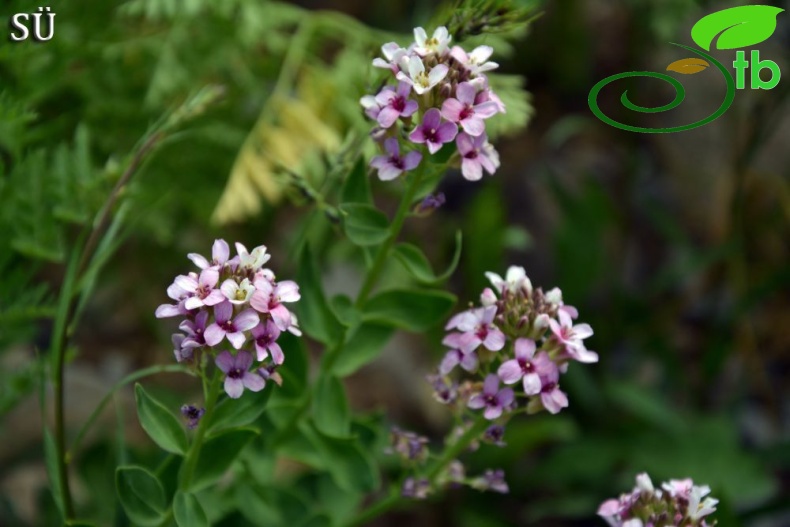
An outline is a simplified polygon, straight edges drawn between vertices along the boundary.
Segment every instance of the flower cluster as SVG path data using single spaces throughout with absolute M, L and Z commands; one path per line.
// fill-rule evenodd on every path
M 292 281 L 276 281 L 274 273 L 263 265 L 270 259 L 265 246 L 258 246 L 250 252 L 240 243 L 235 243 L 237 255 L 230 259 L 230 248 L 224 240 L 216 240 L 213 245 L 211 260 L 194 253 L 187 255 L 200 271 L 177 276 L 166 292 L 175 304 L 161 304 L 156 311 L 156 317 L 184 317 L 178 328 L 182 331 L 172 336 L 176 361 L 201 365 L 204 356 L 213 357 L 216 366 L 225 374 L 224 389 L 231 398 L 240 398 L 245 388 L 259 392 L 269 379 L 280 381 L 275 369 L 284 362 L 284 354 L 277 341 L 282 331 L 300 335 L 296 316 L 283 304 L 297 301 L 300 297 L 298 285 Z M 249 341 L 253 343 L 254 352 L 243 349 Z
M 568 405 L 568 398 L 560 388 L 559 380 L 571 361 L 586 363 L 598 362 L 597 354 L 587 349 L 583 341 L 594 333 L 588 324 L 573 324 L 578 315 L 576 308 L 563 304 L 561 291 L 556 288 L 544 293 L 541 289 L 533 287 L 523 268 L 510 267 L 504 279 L 493 273 L 486 273 L 494 288 L 485 288 L 480 298 L 480 305 L 455 315 L 445 327 L 449 332 L 442 342 L 450 348 L 441 362 L 438 373 L 430 378 L 437 399 L 446 404 L 460 402 L 459 406 L 482 411 L 485 419 L 494 420 L 518 407 L 518 399 L 523 398 L 527 413 L 534 413 L 544 409 L 555 414 Z M 477 377 L 478 381 L 466 381 L 459 386 L 448 377 L 458 367 Z
M 646 473 L 637 475 L 635 488 L 629 493 L 622 494 L 618 499 L 610 499 L 601 504 L 597 513 L 613 527 L 712 527 L 717 522 L 708 523 L 705 517 L 714 512 L 718 500 L 709 496 L 710 488 L 706 485 L 696 486 L 691 479 L 673 480 L 662 483 L 661 489 L 654 488 L 652 481 Z
M 488 61 L 494 49 L 489 46 L 480 46 L 468 53 L 459 46 L 450 46 L 452 38 L 444 26 L 436 29 L 430 38 L 421 26 L 414 30 L 415 41 L 406 49 L 393 42 L 381 46 L 384 58 L 376 58 L 372 65 L 390 71 L 397 85 L 386 85 L 377 95 L 366 95 L 360 100 L 367 116 L 376 121 L 372 136 L 383 144 L 385 154 L 373 158 L 370 165 L 378 170 L 380 180 L 390 180 L 419 166 L 423 156 L 417 145 L 424 145 L 429 154 L 436 154 L 445 144 L 454 142 L 461 161 L 462 175 L 469 180 L 480 180 L 484 171 L 493 174 L 499 166 L 499 155 L 487 140 L 485 120 L 497 114 L 505 112 L 505 106 L 490 87 L 485 73 L 498 67 L 496 63 Z

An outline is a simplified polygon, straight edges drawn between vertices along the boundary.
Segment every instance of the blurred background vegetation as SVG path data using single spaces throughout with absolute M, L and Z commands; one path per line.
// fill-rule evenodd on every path
M 769 91 L 740 90 L 727 114 L 705 127 L 677 134 L 653 135 L 619 131 L 595 119 L 586 105 L 589 88 L 607 75 L 632 70 L 661 71 L 681 54 L 668 41 L 690 44 L 689 29 L 703 14 L 738 3 L 683 0 L 566 0 L 524 5 L 542 15 L 525 30 L 479 37 L 495 46 L 503 75 L 498 89 L 510 103 L 498 134 L 503 166 L 495 176 L 475 185 L 451 171 L 440 184 L 448 203 L 430 217 L 409 222 L 404 237 L 423 247 L 435 263 L 450 261 L 455 230 L 464 230 L 463 261 L 448 285 L 464 302 L 477 298 L 487 270 L 503 273 L 508 264 L 524 265 L 534 284 L 559 287 L 596 331 L 589 344 L 602 358 L 593 368 L 571 368 L 565 384 L 572 405 L 561 414 L 514 421 L 505 433 L 506 448 L 483 447 L 473 458 L 474 469 L 505 467 L 512 492 L 506 496 L 459 490 L 378 521 L 377 525 L 544 526 L 603 525 L 593 514 L 601 500 L 631 487 L 635 472 L 648 471 L 655 480 L 688 477 L 709 484 L 720 499 L 720 526 L 785 526 L 790 524 L 790 189 L 790 80 Z M 55 38 L 45 43 L 0 41 L 0 484 L 0 525 L 55 525 L 44 467 L 36 388 L 40 368 L 36 353 L 47 346 L 64 255 L 79 226 L 92 220 L 130 151 L 152 121 L 205 84 L 222 85 L 225 98 L 158 148 L 130 187 L 124 242 L 103 275 L 79 329 L 67 375 L 68 427 L 76 431 L 113 383 L 135 368 L 172 361 L 168 326 L 152 316 L 172 278 L 189 267 L 186 252 L 205 252 L 215 237 L 268 246 L 281 276 L 295 275 L 291 249 L 302 232 L 322 242 L 326 288 L 335 292 L 358 288 L 359 274 L 350 246 L 331 235 L 333 224 L 311 208 L 310 186 L 339 177 L 326 169 L 342 162 L 347 148 L 368 126 L 356 101 L 376 83 L 370 63 L 381 43 L 407 35 L 414 26 L 448 23 L 454 12 L 431 2 L 340 1 L 283 3 L 260 0 L 136 0 L 118 2 L 86 1 L 49 4 L 56 14 Z M 396 336 L 377 362 L 351 377 L 347 386 L 355 409 L 440 439 L 450 423 L 421 380 L 443 354 L 439 334 Z M 131 409 L 131 393 L 122 392 L 84 446 L 74 474 L 78 507 L 106 524 L 122 522 L 115 506 L 112 468 L 119 460 L 153 455 Z M 687 122 L 717 106 L 724 92 L 713 71 L 687 80 L 688 99 L 680 109 L 661 116 L 628 116 L 616 105 L 616 93 L 601 103 L 607 113 L 645 125 Z M 783 13 L 774 36 L 759 47 L 790 76 L 790 19 Z M 175 405 L 198 399 L 198 386 L 190 379 L 162 375 L 155 384 Z M 649 82 L 638 89 L 638 104 L 662 104 L 672 96 Z M 389 186 L 373 182 L 379 206 L 389 211 L 394 204 Z M 0 15 L 34 11 L 38 3 L 5 1 Z M 278 471 L 298 476 L 299 466 L 285 464 Z M 236 512 L 224 525 L 242 525 L 246 520 Z M 394 264 L 390 281 L 403 278 Z M 528 129 L 516 126 L 531 115 Z M 718 52 L 726 65 L 732 53 Z

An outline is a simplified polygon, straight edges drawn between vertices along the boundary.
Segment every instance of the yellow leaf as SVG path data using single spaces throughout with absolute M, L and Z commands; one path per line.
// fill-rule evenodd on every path
M 702 71 L 711 65 L 706 61 L 699 58 L 688 58 L 675 61 L 666 67 L 667 71 L 672 71 L 683 74 L 694 74 Z

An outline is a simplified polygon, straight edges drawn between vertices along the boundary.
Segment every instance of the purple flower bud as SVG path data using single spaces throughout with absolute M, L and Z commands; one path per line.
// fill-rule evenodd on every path
M 198 408 L 194 406 L 190 405 L 183 405 L 181 408 L 181 413 L 183 417 L 187 420 L 187 426 L 189 429 L 193 429 L 197 427 L 201 418 L 205 412 L 205 408 Z
M 488 442 L 497 446 L 502 447 L 506 446 L 506 444 L 503 440 L 505 429 L 502 425 L 490 425 L 486 430 L 483 437 L 484 441 Z
M 418 479 L 410 477 L 404 481 L 401 493 L 404 498 L 425 499 L 429 494 L 431 490 L 430 483 L 427 479 L 423 478 Z
M 400 455 L 403 460 L 422 462 L 426 460 L 428 456 L 428 438 L 416 434 L 412 432 L 400 430 L 394 427 L 391 431 L 391 437 L 392 451 Z
M 440 192 L 435 195 L 430 194 L 424 198 L 421 202 L 416 208 L 416 212 L 419 214 L 428 214 L 442 206 L 446 201 L 444 193 Z
M 500 469 L 494 470 L 489 469 L 485 471 L 483 475 L 473 480 L 471 484 L 472 487 L 482 491 L 492 491 L 504 494 L 509 493 L 509 488 L 504 478 L 504 471 Z

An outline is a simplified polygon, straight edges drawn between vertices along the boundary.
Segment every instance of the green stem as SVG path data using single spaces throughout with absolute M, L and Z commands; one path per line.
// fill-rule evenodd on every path
M 481 435 L 490 423 L 480 416 L 466 432 L 446 449 L 427 472 L 426 476 L 430 483 L 431 487 L 435 486 L 439 477 L 451 462 L 467 449 L 471 443 Z M 366 525 L 371 521 L 401 504 L 404 500 L 398 488 L 393 488 L 388 495 L 365 509 L 349 522 L 349 526 L 359 526 Z
M 186 457 L 182 471 L 180 475 L 179 489 L 186 492 L 188 490 L 196 468 L 201 448 L 204 441 L 207 430 L 210 424 L 212 414 L 218 398 L 221 384 L 220 380 L 221 376 L 220 371 L 216 368 L 209 390 L 208 396 L 205 402 L 205 412 L 201 419 L 196 433 L 188 451 Z
M 411 181 L 406 188 L 404 195 L 393 219 L 390 228 L 390 235 L 385 241 L 379 249 L 372 265 L 366 276 L 362 286 L 355 305 L 360 308 L 365 303 L 373 289 L 386 262 L 391 249 L 399 235 L 418 189 L 424 173 L 424 168 L 415 173 Z

